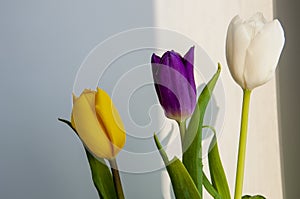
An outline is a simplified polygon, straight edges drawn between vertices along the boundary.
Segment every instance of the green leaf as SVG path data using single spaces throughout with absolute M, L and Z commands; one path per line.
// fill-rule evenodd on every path
M 228 184 L 224 170 L 220 157 L 218 147 L 216 135 L 215 130 L 211 128 L 214 132 L 214 135 L 210 145 L 210 151 L 208 154 L 208 159 L 210 174 L 213 186 L 214 186 L 217 191 L 221 196 L 224 199 L 229 199 L 231 198 Z
M 210 195 L 216 199 L 222 199 L 218 192 L 217 191 L 214 187 L 210 182 L 206 176 L 204 172 L 203 173 L 203 184 L 205 188 Z
M 117 199 L 116 191 L 114 185 L 112 176 L 110 171 L 105 162 L 102 158 L 97 159 L 85 148 L 86 153 L 89 163 L 91 171 L 93 181 L 98 193 L 100 199 Z M 62 119 L 57 119 L 60 121 L 68 125 L 77 134 L 76 130 L 73 128 L 70 121 Z
M 241 198 L 243 199 L 267 199 L 263 196 L 259 195 L 253 196 L 246 195 Z
M 116 191 L 114 185 L 112 176 L 109 169 L 106 164 L 104 160 L 105 159 L 97 159 L 87 150 L 85 150 L 86 152 L 89 163 L 91 169 L 92 177 L 94 184 L 97 190 L 100 197 L 100 198 L 105 199 L 117 199 Z
M 166 167 L 172 182 L 173 189 L 176 197 L 176 199 L 201 199 L 201 197 L 196 187 L 188 173 L 186 169 L 180 160 L 176 157 L 174 157 Z
M 154 139 L 157 147 L 158 148 L 164 162 L 166 166 L 169 176 L 170 177 L 176 199 L 201 199 L 201 196 L 197 190 L 197 189 L 194 183 L 183 164 L 182 163 L 177 157 L 175 157 L 170 161 L 169 161 L 166 153 L 163 149 L 156 135 L 154 135 Z
M 196 106 L 184 138 L 183 145 L 183 151 L 185 151 L 183 155 L 183 163 L 189 173 L 195 184 L 201 196 L 202 196 L 202 189 L 203 177 L 202 170 L 203 166 L 202 161 L 202 128 L 204 115 L 213 90 L 220 74 L 221 68 L 220 64 L 218 64 L 218 70 L 212 78 L 205 87 L 200 95 Z

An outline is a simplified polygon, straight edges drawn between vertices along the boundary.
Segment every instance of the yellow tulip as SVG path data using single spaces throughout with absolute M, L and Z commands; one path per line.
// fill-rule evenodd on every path
M 97 91 L 85 89 L 79 97 L 73 96 L 73 107 L 71 119 L 72 126 L 75 128 L 80 138 L 91 153 L 93 153 L 97 157 L 109 159 L 114 159 L 119 152 L 123 147 L 126 141 L 126 136 L 124 126 L 120 116 L 110 97 L 103 89 L 97 88 Z

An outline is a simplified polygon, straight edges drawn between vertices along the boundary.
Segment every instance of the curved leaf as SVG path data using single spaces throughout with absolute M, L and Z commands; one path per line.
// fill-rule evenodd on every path
M 209 169 L 212 182 L 213 185 L 217 191 L 221 196 L 224 199 L 229 199 L 231 198 L 228 184 L 224 169 L 220 158 L 217 141 L 216 134 L 215 130 L 214 129 L 210 127 L 214 132 L 214 135 L 210 145 L 210 152 L 208 153 L 208 157 Z
M 215 188 L 210 182 L 204 172 L 203 173 L 203 184 L 205 188 L 210 195 L 216 199 L 222 199 L 222 198 Z
M 202 196 L 202 191 L 203 177 L 202 170 L 203 166 L 202 161 L 202 129 L 204 114 L 216 83 L 220 74 L 221 68 L 220 64 L 218 64 L 218 70 L 212 78 L 205 87 L 200 95 L 196 106 L 190 122 L 183 142 L 183 151 L 185 151 L 183 155 L 183 163 L 189 173 L 195 184 L 201 196 Z
M 100 198 L 107 199 L 117 199 L 116 191 L 114 185 L 111 173 L 104 160 L 104 159 L 99 160 L 94 157 L 89 151 L 85 149 L 89 163 L 91 169 L 92 177 L 95 186 L 97 190 L 100 197 Z
M 97 159 L 85 148 L 86 153 L 89 163 L 91 171 L 93 181 L 99 195 L 100 199 L 117 199 L 116 191 L 114 185 L 111 173 L 104 160 L 105 159 Z M 70 121 L 62 119 L 59 118 L 58 120 L 66 124 L 77 134 L 76 130 L 73 128 Z
M 154 135 L 154 139 L 157 147 L 158 148 L 164 162 L 166 166 L 169 176 L 170 177 L 176 199 L 201 199 L 201 196 L 197 190 L 197 188 L 194 183 L 183 164 L 182 163 L 177 157 L 175 157 L 170 161 L 169 161 L 166 153 L 162 147 L 156 135 Z

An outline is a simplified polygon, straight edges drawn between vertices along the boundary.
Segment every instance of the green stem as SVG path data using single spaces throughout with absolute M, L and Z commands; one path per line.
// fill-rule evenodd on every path
M 183 146 L 185 133 L 186 131 L 186 120 L 185 120 L 181 122 L 178 122 L 179 128 L 180 130 L 181 142 L 182 148 Z
M 246 148 L 247 136 L 248 120 L 249 106 L 250 102 L 251 90 L 244 89 L 243 101 L 242 114 L 240 132 L 239 146 L 238 157 L 237 167 L 236 174 L 235 195 L 234 199 L 241 199 L 242 195 L 243 184 L 244 174 L 245 160 Z
M 111 159 L 113 160 L 109 160 L 110 165 L 111 167 L 114 183 L 117 193 L 118 199 L 123 199 L 125 198 L 124 195 L 123 191 L 120 177 L 117 164 L 116 159 Z

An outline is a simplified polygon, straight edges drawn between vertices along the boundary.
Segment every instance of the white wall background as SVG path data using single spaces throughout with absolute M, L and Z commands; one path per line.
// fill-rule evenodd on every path
M 242 91 L 232 79 L 227 68 L 225 57 L 225 42 L 227 27 L 231 19 L 237 14 L 243 17 L 248 17 L 258 11 L 263 12 L 266 18 L 270 21 L 273 17 L 273 6 L 271 0 L 256 0 L 252 1 L 240 0 L 227 0 L 229 1 L 218 0 L 206 1 L 202 0 L 195 0 L 188 3 L 181 1 L 174 3 L 170 1 L 155 1 L 156 15 L 156 24 L 160 27 L 166 27 L 180 32 L 192 38 L 205 49 L 214 62 L 222 62 L 223 68 L 221 76 L 225 87 L 226 103 L 226 109 L 224 127 L 221 137 L 219 140 L 221 155 L 224 162 L 232 194 L 234 190 L 235 172 L 239 130 L 242 99 Z M 245 174 L 244 193 L 251 194 L 262 194 L 271 199 L 283 199 L 282 192 L 280 158 L 277 116 L 277 109 L 275 79 L 272 81 L 260 88 L 254 90 L 252 95 L 249 128 Z

